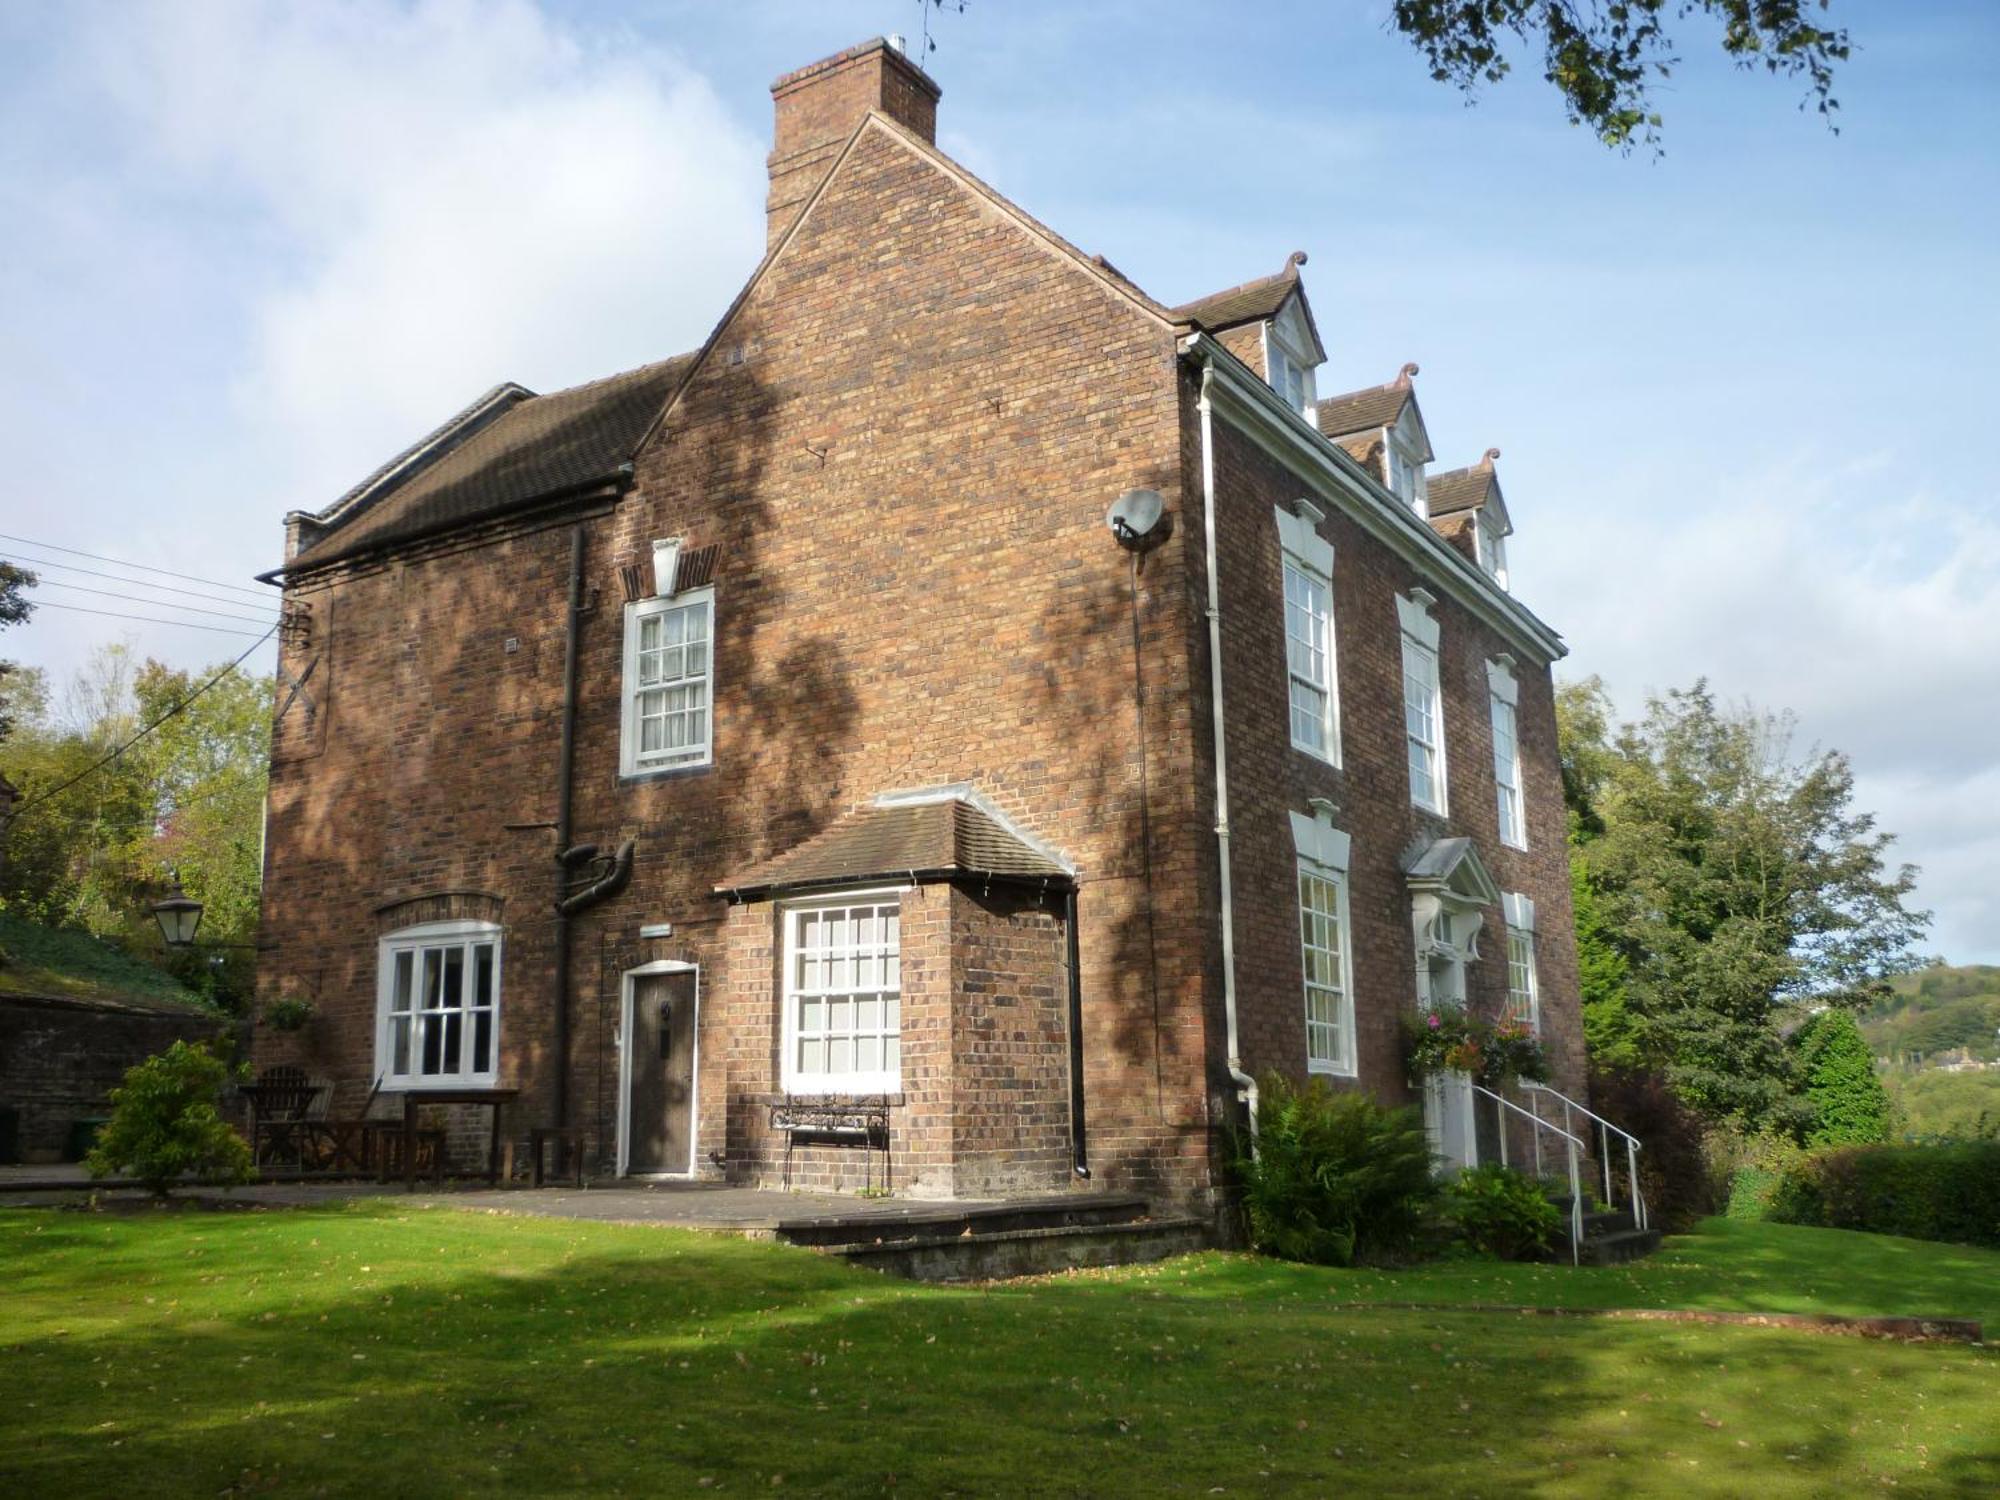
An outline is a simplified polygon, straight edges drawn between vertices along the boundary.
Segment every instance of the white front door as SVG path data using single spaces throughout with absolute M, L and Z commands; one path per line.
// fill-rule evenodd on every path
M 1426 1080 L 1424 1094 L 1425 1119 L 1432 1146 L 1448 1174 L 1478 1165 L 1478 1153 L 1471 1077 L 1465 1073 L 1437 1073 Z M 1465 1001 L 1464 959 L 1456 954 L 1433 953 L 1428 960 L 1425 1000 L 1429 1008 L 1448 1006 L 1463 1008 Z

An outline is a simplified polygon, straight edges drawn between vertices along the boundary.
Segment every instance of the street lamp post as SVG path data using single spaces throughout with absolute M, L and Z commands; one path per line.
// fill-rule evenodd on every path
M 171 892 L 150 908 L 158 924 L 164 941 L 171 948 L 187 948 L 195 945 L 195 936 L 204 913 L 203 903 L 185 893 L 176 874 Z M 200 945 L 205 948 L 231 948 L 254 949 L 257 945 L 253 943 L 207 942 Z
M 176 876 L 171 893 L 150 908 L 169 947 L 186 947 L 192 945 L 204 911 L 203 903 L 185 894 Z

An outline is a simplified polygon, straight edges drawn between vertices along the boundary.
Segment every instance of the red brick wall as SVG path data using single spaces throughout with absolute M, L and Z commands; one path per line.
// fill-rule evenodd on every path
M 1580 1013 L 1550 674 L 1479 621 L 1335 508 L 1319 528 L 1335 548 L 1333 599 L 1342 765 L 1333 767 L 1289 746 L 1280 548 L 1272 509 L 1312 493 L 1304 482 L 1218 417 L 1216 440 L 1240 1027 L 1247 1068 L 1305 1074 L 1305 1045 L 1295 852 L 1287 814 L 1319 796 L 1337 804 L 1336 825 L 1352 835 L 1349 900 L 1359 1083 L 1388 1098 L 1406 1096 L 1398 1032 L 1401 1014 L 1415 1005 L 1415 950 L 1402 859 L 1409 849 L 1440 837 L 1468 835 L 1501 890 L 1527 893 L 1537 904 L 1541 1016 L 1562 1089 L 1580 1098 L 1583 1068 Z M 1449 817 L 1437 817 L 1411 805 L 1402 714 L 1402 660 L 1396 595 L 1426 580 L 1439 595 Z M 1530 849 L 1518 852 L 1499 843 L 1486 661 L 1504 650 L 1514 655 Z M 1498 908 L 1487 911 L 1480 960 L 1467 966 L 1468 998 L 1476 1008 L 1497 1013 L 1506 993 L 1505 928 Z
M 607 846 L 638 840 L 630 890 L 573 924 L 571 1104 L 594 1159 L 611 1159 L 618 974 L 648 955 L 639 925 L 672 922 L 672 948 L 704 973 L 701 1158 L 751 1159 L 760 1105 L 730 1106 L 711 1069 L 770 1038 L 725 1024 L 730 1006 L 776 1011 L 769 943 L 712 893 L 732 871 L 793 844 L 885 790 L 969 780 L 1078 866 L 1088 1081 L 1098 1181 L 1197 1190 L 1206 1183 L 1204 956 L 1193 884 L 1213 854 L 1186 765 L 1195 712 L 1180 530 L 1147 559 L 1137 585 L 1147 699 L 1141 767 L 1130 563 L 1102 519 L 1121 490 L 1150 485 L 1180 509 L 1179 416 L 1172 332 L 1119 292 L 1020 228 L 886 128 L 871 128 L 781 258 L 754 287 L 638 465 L 633 493 L 585 523 L 589 607 L 581 632 L 574 835 Z M 326 1015 L 321 1058 L 356 1107 L 372 1082 L 376 906 L 443 888 L 487 892 L 507 913 L 502 1032 L 505 1081 L 523 1086 L 519 1129 L 550 1113 L 551 835 L 507 826 L 553 818 L 568 528 L 558 526 L 343 572 L 292 590 L 330 603 L 323 733 L 273 766 L 267 918 L 281 954 L 265 983 L 304 988 Z M 710 769 L 624 782 L 617 768 L 622 596 L 616 568 L 672 534 L 717 547 L 715 760 Z
M 1060 1190 L 1070 1182 L 1066 943 L 1057 898 L 956 889 L 952 893 L 952 1052 L 951 1148 L 954 1191 L 963 1196 Z
M 588 602 L 579 641 L 575 838 L 638 849 L 631 887 L 572 928 L 570 1104 L 593 1162 L 613 1160 L 620 976 L 647 959 L 673 955 L 702 970 L 698 1157 L 712 1170 L 762 1178 L 775 1158 L 765 1119 L 776 1061 L 775 925 L 768 904 L 726 909 L 714 886 L 888 790 L 969 781 L 1077 866 L 1089 1145 L 1096 1183 L 1189 1198 L 1206 1191 L 1223 1050 L 1197 446 L 1190 383 L 1167 325 L 997 208 L 887 126 L 870 126 L 779 258 L 757 279 L 638 461 L 631 493 L 581 510 Z M 314 716 L 281 723 L 273 768 L 264 928 L 277 947 L 263 989 L 311 998 L 320 1011 L 304 1060 L 339 1080 L 338 1109 L 358 1108 L 372 1084 L 378 908 L 456 890 L 503 914 L 502 1082 L 524 1089 L 510 1132 L 552 1114 L 552 841 L 569 524 L 511 525 L 295 583 L 287 602 L 313 604 L 313 640 L 286 648 L 290 671 L 316 659 Z M 1394 1017 L 1412 995 L 1408 905 L 1395 860 L 1417 832 L 1471 832 L 1503 887 L 1529 892 L 1541 907 L 1544 1009 L 1573 1069 L 1581 1057 L 1547 675 L 1523 665 L 1520 719 L 1534 852 L 1497 849 L 1483 659 L 1499 646 L 1449 603 L 1442 605 L 1453 821 L 1436 827 L 1407 807 L 1393 594 L 1413 577 L 1337 516 L 1335 589 L 1346 771 L 1330 772 L 1288 749 L 1273 502 L 1303 489 L 1218 423 L 1236 888 L 1246 1056 L 1253 1067 L 1299 1066 L 1304 1053 L 1288 809 L 1330 794 L 1355 838 L 1352 903 L 1363 1081 L 1395 1093 Z M 1021 963 L 1013 1017 L 965 1009 L 964 1053 L 952 1053 L 952 920 L 943 886 L 906 897 L 904 1094 L 897 1118 L 898 1178 L 938 1192 L 995 1176 L 990 1133 L 1051 1091 L 1043 918 L 964 913 L 966 948 Z M 623 565 L 669 534 L 717 549 L 714 766 L 629 781 L 619 775 Z M 1136 565 L 1103 524 L 1111 499 L 1139 485 L 1167 496 L 1170 534 Z M 1048 1111 L 1020 1150 L 1021 1179 L 1048 1180 L 1067 1115 Z M 951 1060 L 991 1069 L 989 1097 L 955 1097 Z M 812 1164 L 828 1186 L 858 1182 L 857 1152 Z M 1504 965 L 1490 956 L 1472 974 L 1475 996 L 1492 1002 Z

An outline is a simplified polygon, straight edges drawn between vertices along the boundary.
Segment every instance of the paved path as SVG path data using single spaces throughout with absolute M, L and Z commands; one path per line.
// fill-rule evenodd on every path
M 587 1189 L 421 1185 L 413 1192 L 396 1183 L 296 1181 L 261 1183 L 234 1189 L 194 1188 L 179 1190 L 176 1195 L 216 1204 L 246 1204 L 271 1207 L 304 1206 L 375 1196 L 422 1205 L 610 1222 L 641 1223 L 764 1234 L 782 1225 L 860 1220 L 889 1221 L 984 1205 L 994 1200 L 936 1200 L 864 1197 L 754 1189 L 710 1184 L 624 1182 Z M 142 1198 L 145 1190 L 129 1184 L 86 1183 L 73 1166 L 0 1168 L 0 1208 L 61 1206 L 85 1201 L 91 1192 L 117 1199 Z

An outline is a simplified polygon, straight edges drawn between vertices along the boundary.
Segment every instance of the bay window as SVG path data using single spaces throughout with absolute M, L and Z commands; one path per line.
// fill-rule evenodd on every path
M 788 1094 L 870 1094 L 898 1092 L 900 1085 L 900 900 L 894 893 L 791 906 L 784 909 L 783 1051 L 782 1084 Z

